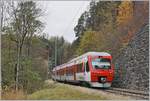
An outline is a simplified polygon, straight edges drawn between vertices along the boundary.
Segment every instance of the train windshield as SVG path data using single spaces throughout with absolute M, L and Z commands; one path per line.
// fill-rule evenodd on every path
M 111 67 L 111 63 L 110 59 L 104 58 L 94 58 L 96 59 L 92 59 L 92 65 L 94 69 L 110 69 Z

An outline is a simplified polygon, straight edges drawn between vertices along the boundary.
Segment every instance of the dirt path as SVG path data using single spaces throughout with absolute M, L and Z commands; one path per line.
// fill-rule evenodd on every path
M 120 94 L 115 94 L 103 91 L 103 90 L 92 89 L 90 88 L 82 87 L 74 85 L 66 84 L 62 83 L 58 83 L 58 81 L 56 84 L 61 86 L 62 85 L 68 86 L 70 88 L 78 90 L 84 93 L 91 94 L 99 95 L 104 97 L 109 100 L 134 100 L 132 99 L 136 100 L 135 99 L 128 96 L 118 95 Z M 45 81 L 50 84 L 54 84 L 54 81 L 50 80 Z

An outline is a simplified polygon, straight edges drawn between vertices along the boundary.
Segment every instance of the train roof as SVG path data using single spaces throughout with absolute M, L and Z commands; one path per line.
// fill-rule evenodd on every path
M 82 55 L 86 56 L 90 55 L 95 56 L 111 56 L 109 53 L 105 52 L 88 52 Z
M 105 52 L 88 52 L 84 54 L 73 59 L 68 62 L 61 65 L 54 67 L 57 68 L 56 70 L 60 68 L 64 68 L 62 67 L 67 66 L 74 64 L 74 61 L 80 60 L 88 56 L 111 56 L 109 53 Z

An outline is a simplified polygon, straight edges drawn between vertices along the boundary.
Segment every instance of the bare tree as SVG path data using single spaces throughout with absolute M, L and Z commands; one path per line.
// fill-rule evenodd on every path
M 14 5 L 14 2 L 11 6 L 13 10 L 11 14 L 12 14 L 12 19 L 11 23 L 10 28 L 12 31 L 13 37 L 10 37 L 12 41 L 15 41 L 16 42 L 17 52 L 17 58 L 15 70 L 15 82 L 16 80 L 15 86 L 16 90 L 18 90 L 19 80 L 19 69 L 21 68 L 21 64 L 22 50 L 23 46 L 25 43 L 26 40 L 30 45 L 31 39 L 34 33 L 38 31 L 42 26 L 42 22 L 41 22 L 37 19 L 40 15 L 41 9 L 37 8 L 36 7 L 36 3 L 35 3 L 31 1 L 26 1 L 28 2 L 21 2 L 17 3 L 17 6 Z
M 3 19 L 4 11 L 4 1 L 1 0 L 0 3 L 0 30 L 2 30 L 3 25 L 3 21 L 4 17 Z

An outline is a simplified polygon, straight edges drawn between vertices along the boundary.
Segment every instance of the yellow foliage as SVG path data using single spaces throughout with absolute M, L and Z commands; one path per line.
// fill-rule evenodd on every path
M 104 34 L 102 32 L 90 31 L 86 31 L 84 34 L 84 35 L 81 39 L 80 45 L 78 49 L 77 50 L 77 54 L 80 55 L 86 52 L 91 51 L 101 51 L 102 48 L 105 44 Z
M 127 23 L 132 19 L 133 15 L 133 5 L 132 1 L 122 1 L 120 5 L 119 5 L 117 19 L 117 24 L 120 25 L 125 25 Z

